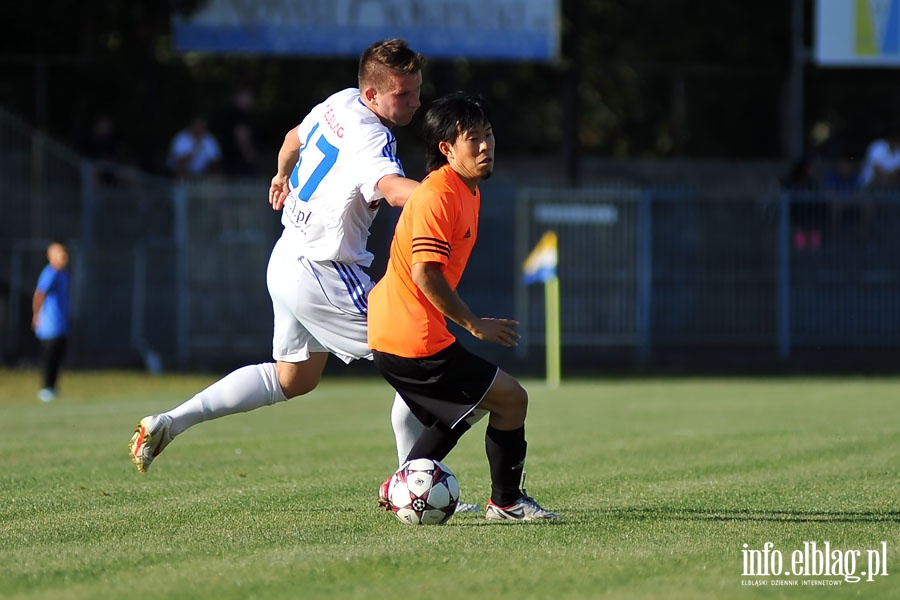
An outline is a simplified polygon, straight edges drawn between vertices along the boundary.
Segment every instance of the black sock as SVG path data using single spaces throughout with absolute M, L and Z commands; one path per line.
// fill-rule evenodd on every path
M 406 461 L 418 458 L 428 458 L 434 460 L 442 461 L 457 443 L 460 437 L 472 426 L 465 421 L 461 421 L 452 429 L 440 422 L 436 422 L 421 433 L 407 456 Z
M 515 503 L 522 495 L 520 485 L 526 454 L 527 443 L 525 439 L 524 426 L 515 430 L 509 431 L 498 430 L 489 425 L 486 430 L 485 441 L 485 447 L 490 466 L 492 485 L 491 500 L 498 506 L 505 507 Z

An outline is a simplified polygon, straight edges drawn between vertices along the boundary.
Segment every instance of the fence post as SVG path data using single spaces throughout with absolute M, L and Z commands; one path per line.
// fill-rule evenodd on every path
M 789 224 L 790 212 L 790 195 L 786 192 L 782 192 L 779 197 L 779 216 L 776 240 L 777 246 L 777 278 L 776 293 L 778 354 L 780 359 L 785 360 L 790 357 L 791 349 L 791 326 L 790 311 L 791 307 L 790 280 L 790 228 Z
M 531 214 L 531 204 L 528 189 L 519 191 L 516 204 L 514 244 L 514 303 L 515 319 L 519 321 L 519 330 L 522 335 L 521 343 L 517 345 L 515 352 L 517 357 L 522 358 L 527 357 L 529 342 L 529 316 L 530 310 L 528 292 L 522 278 L 522 265 L 528 253 L 528 233 Z
M 45 142 L 44 134 L 40 131 L 34 131 L 31 135 L 31 179 L 30 183 L 31 219 L 31 238 L 41 238 L 46 236 L 44 229 L 45 225 L 44 218 L 46 207 L 44 172 L 45 168 L 45 158 L 44 154 Z
M 174 219 L 174 237 L 176 252 L 175 262 L 176 266 L 175 286 L 176 306 L 175 316 L 176 357 L 179 367 L 185 366 L 189 357 L 189 325 L 190 295 L 188 277 L 189 258 L 188 245 L 188 219 L 187 190 L 185 184 L 179 183 L 172 188 L 172 196 Z
M 643 361 L 649 360 L 651 354 L 652 324 L 651 319 L 652 309 L 652 241 L 653 237 L 652 220 L 652 196 L 649 192 L 645 192 L 640 195 L 637 230 L 638 236 L 638 269 L 637 273 L 638 281 L 638 333 L 639 337 L 638 356 Z

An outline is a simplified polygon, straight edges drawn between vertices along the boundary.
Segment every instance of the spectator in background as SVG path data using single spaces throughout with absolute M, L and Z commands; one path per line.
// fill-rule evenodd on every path
M 804 155 L 793 164 L 790 170 L 780 181 L 782 189 L 789 194 L 789 214 L 793 243 L 795 248 L 802 251 L 807 249 L 816 250 L 820 248 L 822 240 L 822 228 L 825 218 L 823 204 L 814 200 L 813 194 L 819 186 L 813 171 L 813 159 L 808 155 Z
M 50 402 L 56 398 L 56 385 L 61 364 L 66 353 L 69 330 L 69 276 L 67 270 L 69 258 L 65 245 L 60 242 L 53 242 L 47 248 L 48 265 L 41 271 L 33 297 L 33 313 L 32 326 L 42 346 L 42 370 L 43 386 L 37 395 L 42 402 Z
M 104 112 L 94 118 L 83 145 L 83 151 L 88 158 L 98 162 L 114 164 L 119 162 L 119 150 L 112 118 Z M 104 181 L 115 176 L 106 165 L 98 165 L 98 176 Z
M 859 183 L 862 190 L 871 191 L 880 189 L 897 188 L 900 184 L 900 135 L 894 134 L 890 136 L 872 141 L 868 147 L 860 171 Z M 869 231 L 869 226 L 874 216 L 874 205 L 869 201 L 860 206 L 858 213 L 858 232 L 860 240 L 867 240 Z
M 198 114 L 192 118 L 188 127 L 178 132 L 173 139 L 170 146 L 167 162 L 168 169 L 177 179 L 184 179 L 217 173 L 222 156 L 220 147 L 217 138 L 209 132 L 206 117 Z
M 81 149 L 85 156 L 93 161 L 93 173 L 97 184 L 110 185 L 117 181 L 115 166 L 119 161 L 119 146 L 112 117 L 105 113 L 99 113 L 91 120 L 89 129 L 82 134 Z
M 254 102 L 254 92 L 248 87 L 241 87 L 235 92 L 231 104 L 223 116 L 220 128 L 220 138 L 221 142 L 223 171 L 227 176 L 252 176 L 260 173 L 259 156 L 256 146 L 255 129 L 252 114 Z
M 139 184 L 139 175 L 133 164 L 128 160 L 127 150 L 118 137 L 113 119 L 107 113 L 99 113 L 94 118 L 89 129 L 82 142 L 82 150 L 87 158 L 93 161 L 93 171 L 96 183 L 106 185 L 113 185 L 125 183 L 134 185 L 136 189 Z
M 863 188 L 886 187 L 894 187 L 900 183 L 900 136 L 892 136 L 887 138 L 874 140 L 868 147 L 860 172 L 860 184 Z
M 822 187 L 827 194 L 831 207 L 831 234 L 833 238 L 840 237 L 842 226 L 846 224 L 858 223 L 861 232 L 866 231 L 872 214 L 872 206 L 870 202 L 864 202 L 858 193 L 861 187 L 861 174 L 851 153 L 843 152 L 830 168 L 823 174 Z
M 857 191 L 860 187 L 860 173 L 857 167 L 853 156 L 849 153 L 842 153 L 832 166 L 823 174 L 822 186 L 824 190 L 841 192 L 850 191 Z

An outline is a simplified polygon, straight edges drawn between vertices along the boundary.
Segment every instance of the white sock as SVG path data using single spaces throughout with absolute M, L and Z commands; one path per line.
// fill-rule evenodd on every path
M 391 420 L 394 433 L 399 465 L 402 465 L 414 444 L 425 427 L 414 415 L 399 394 L 395 393 L 391 414 Z M 490 413 L 483 409 L 475 409 L 465 420 L 472 426 Z
M 237 413 L 246 412 L 282 401 L 286 401 L 276 372 L 275 363 L 264 363 L 242 367 L 232 372 L 175 408 L 165 413 L 173 419 L 169 434 L 174 437 L 198 423 Z
M 402 465 L 419 436 L 424 429 L 424 425 L 416 418 L 400 395 L 395 393 L 391 414 L 391 420 L 394 433 L 397 450 L 399 464 Z

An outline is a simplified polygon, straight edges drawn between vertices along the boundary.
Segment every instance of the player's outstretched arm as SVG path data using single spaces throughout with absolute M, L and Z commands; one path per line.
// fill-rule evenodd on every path
M 434 306 L 448 318 L 463 327 L 478 339 L 510 347 L 516 347 L 520 336 L 514 329 L 518 324 L 516 320 L 477 317 L 467 306 L 456 291 L 451 289 L 442 272 L 440 263 L 435 262 L 413 263 L 411 273 L 413 281 Z
M 391 174 L 381 178 L 377 184 L 379 189 L 384 196 L 389 205 L 396 207 L 402 207 L 406 202 L 412 192 L 419 184 L 419 182 L 396 174 Z

